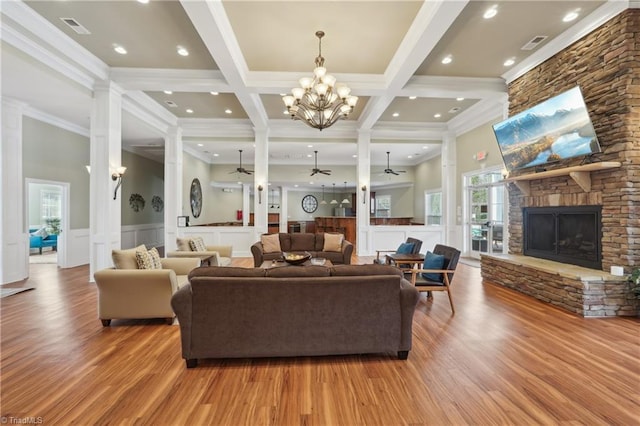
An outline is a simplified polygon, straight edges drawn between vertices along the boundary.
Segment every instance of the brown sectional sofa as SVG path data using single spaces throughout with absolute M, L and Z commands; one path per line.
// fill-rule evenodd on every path
M 254 258 L 254 266 L 259 268 L 265 260 L 276 260 L 282 258 L 282 252 L 291 252 L 304 254 L 306 251 L 314 257 L 329 259 L 334 264 L 350 264 L 353 251 L 353 244 L 345 239 L 343 239 L 341 250 L 340 252 L 323 251 L 324 245 L 324 233 L 280 233 L 279 236 L 281 251 L 279 252 L 265 253 L 261 241 L 257 242 L 250 247 Z
M 288 266 L 271 268 L 201 267 L 190 272 L 188 284 L 181 288 L 172 298 L 171 303 L 180 323 L 182 354 L 188 368 L 196 367 L 198 359 L 335 355 L 396 352 L 400 359 L 406 359 L 412 343 L 412 320 L 419 293 L 404 277 L 400 269 L 385 265 L 339 265 L 334 267 L 314 266 Z

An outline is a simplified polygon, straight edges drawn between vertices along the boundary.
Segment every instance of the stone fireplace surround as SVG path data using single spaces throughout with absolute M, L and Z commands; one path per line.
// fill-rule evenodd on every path
M 513 183 L 508 184 L 509 196 L 509 255 L 482 255 L 482 275 L 484 280 L 506 286 L 585 317 L 622 316 L 638 315 L 638 300 L 631 291 L 625 277 L 615 277 L 606 272 L 614 265 L 624 266 L 625 273 L 630 273 L 632 268 L 640 266 L 640 79 L 634 77 L 640 74 L 640 42 L 640 9 L 628 9 L 575 43 L 509 84 L 509 115 L 515 114 L 557 94 L 580 85 L 603 152 L 595 156 L 594 161 L 620 162 L 620 167 L 590 173 L 590 187 L 587 191 L 567 176 L 556 176 L 529 180 L 526 193 Z M 602 207 L 602 270 L 592 269 L 523 256 L 522 207 L 576 206 L 595 205 Z M 554 169 L 566 168 L 580 163 L 578 158 L 550 166 Z

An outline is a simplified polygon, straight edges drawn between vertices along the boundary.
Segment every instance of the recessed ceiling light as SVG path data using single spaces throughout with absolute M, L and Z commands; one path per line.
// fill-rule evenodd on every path
M 191 114 L 195 111 L 193 110 L 189 108 L 190 109 L 186 109 L 186 112 L 190 114 Z
M 456 100 L 458 101 L 462 101 L 466 99 L 463 97 L 457 97 Z
M 149 3 L 149 0 L 136 0 L 140 3 L 145 4 Z
M 173 93 L 173 92 L 169 90 L 165 90 L 164 93 L 170 95 Z
M 485 19 L 490 19 L 496 16 L 497 14 L 497 5 L 493 5 L 484 12 L 483 17 Z
M 307 154 L 306 156 L 307 158 L 311 158 L 312 156 L 312 154 Z
M 396 112 L 392 114 L 393 117 L 397 117 L 400 115 L 398 114 L 400 113 Z
M 502 64 L 506 67 L 512 66 L 515 62 L 515 58 L 509 58 Z
M 435 115 L 434 113 L 434 118 L 440 118 L 441 116 L 441 114 L 440 113 L 436 113 Z
M 113 44 L 113 47 L 116 52 L 123 55 L 127 54 L 127 50 L 122 46 L 118 44 Z
M 232 114 L 232 110 L 228 109 L 226 109 L 225 112 L 227 114 Z
M 296 188 L 300 186 L 297 184 L 295 184 L 294 187 L 296 187 Z
M 307 146 L 308 148 L 312 148 L 314 146 L 312 144 L 308 144 Z
M 204 146 L 202 143 L 198 143 L 197 146 L 201 147 Z
M 450 55 L 448 55 L 444 57 L 441 62 L 443 64 L 448 64 L 452 62 L 452 56 Z
M 352 156 L 353 158 L 357 158 L 357 154 L 353 154 Z
M 422 149 L 426 150 L 426 149 L 430 148 L 427 146 L 423 146 Z
M 177 46 L 177 53 L 182 56 L 188 56 L 189 54 L 188 50 L 185 48 L 181 46 Z
M 211 91 L 210 94 L 216 96 L 220 93 L 219 92 Z
M 570 22 L 576 19 L 579 15 L 580 9 L 578 8 L 566 14 L 563 18 L 563 22 Z
M 219 157 L 219 154 L 218 153 L 214 153 L 213 156 L 215 157 Z
M 414 157 L 412 155 L 408 155 L 407 158 L 410 159 Z
M 411 100 L 414 100 L 418 97 L 416 96 L 409 96 L 410 101 Z

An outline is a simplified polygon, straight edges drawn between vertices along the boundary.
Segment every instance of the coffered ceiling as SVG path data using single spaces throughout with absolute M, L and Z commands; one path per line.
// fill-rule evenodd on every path
M 303 161 L 308 164 L 309 145 L 320 144 L 325 164 L 353 164 L 359 132 L 372 132 L 372 164 L 384 165 L 387 150 L 392 150 L 397 165 L 411 165 L 437 154 L 444 132 L 459 132 L 503 115 L 507 83 L 628 7 L 626 1 L 420 1 L 416 0 L 288 1 L 201 0 L 163 1 L 66 1 L 2 2 L 2 94 L 28 103 L 34 115 L 58 118 L 74 128 L 88 130 L 92 83 L 109 78 L 123 88 L 123 146 L 162 162 L 163 133 L 170 124 L 183 126 L 184 146 L 193 154 L 215 163 L 236 163 L 239 146 L 245 146 L 247 164 L 253 161 L 253 137 L 255 129 L 269 129 L 270 162 L 288 164 Z M 290 92 L 300 78 L 311 75 L 318 50 L 317 30 L 323 30 L 322 52 L 328 71 L 351 87 L 359 102 L 350 118 L 320 132 L 285 116 L 281 94 Z M 525 51 L 521 48 L 540 35 L 542 42 Z M 78 34 L 68 23 L 85 28 L 88 34 Z M 570 11 L 578 14 L 573 21 L 562 21 Z M 496 13 L 489 19 L 482 17 L 492 7 Z M 180 46 L 188 51 L 187 57 L 177 54 Z M 122 46 L 127 54 L 116 53 L 115 46 Z M 451 63 L 442 64 L 444 57 L 451 57 Z M 503 65 L 510 58 L 514 64 Z

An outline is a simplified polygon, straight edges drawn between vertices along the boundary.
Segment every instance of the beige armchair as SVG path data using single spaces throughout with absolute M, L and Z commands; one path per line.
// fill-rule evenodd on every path
M 166 256 L 170 258 L 191 257 L 197 257 L 210 266 L 231 266 L 232 246 L 212 245 L 205 246 L 206 250 L 193 251 L 190 245 L 190 241 L 194 238 L 177 238 L 177 251 L 168 252 Z
M 98 315 L 104 327 L 109 326 L 112 319 L 166 318 L 168 324 L 172 324 L 175 316 L 170 304 L 171 297 L 180 287 L 188 283 L 188 275 L 190 271 L 200 266 L 200 258 L 188 258 L 170 259 L 161 259 L 162 269 L 122 269 L 108 268 L 95 272 L 94 276 L 98 291 Z

